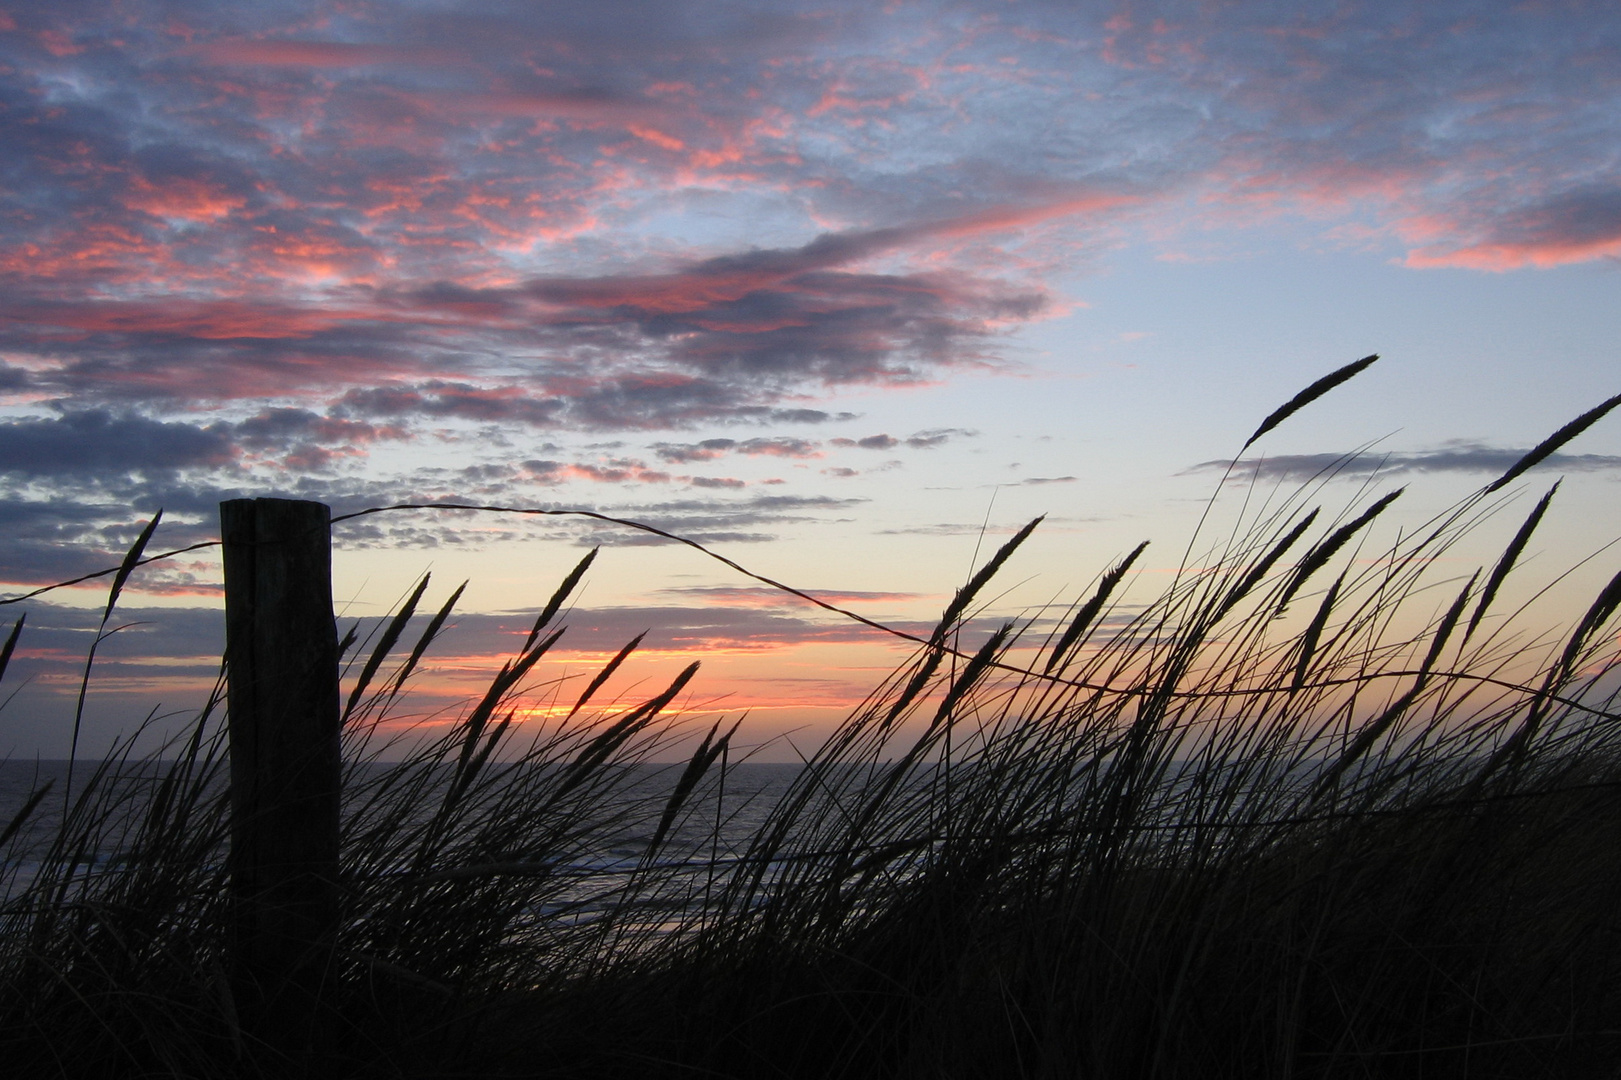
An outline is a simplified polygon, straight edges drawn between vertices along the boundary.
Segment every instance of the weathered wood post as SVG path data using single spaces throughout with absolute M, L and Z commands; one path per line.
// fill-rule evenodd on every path
M 339 798 L 341 772 L 337 638 L 331 597 L 330 508 L 317 502 L 258 497 L 220 503 L 224 561 L 232 815 L 229 864 L 233 907 L 233 989 L 246 1029 L 295 1062 L 308 1063 L 315 1044 L 321 983 L 326 976 L 338 917 Z

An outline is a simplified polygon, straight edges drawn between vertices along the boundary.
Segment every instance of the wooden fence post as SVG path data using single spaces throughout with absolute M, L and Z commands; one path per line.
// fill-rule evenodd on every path
M 337 637 L 330 592 L 330 508 L 318 502 L 260 498 L 232 500 L 220 503 L 224 561 L 232 815 L 231 848 L 233 987 L 244 1027 L 275 1050 L 308 1067 L 317 1040 L 320 988 L 327 974 L 338 917 L 339 802 L 341 771 Z

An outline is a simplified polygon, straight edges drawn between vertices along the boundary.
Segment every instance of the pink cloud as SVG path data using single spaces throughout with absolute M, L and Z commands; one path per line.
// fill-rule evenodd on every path
M 127 301 L 13 303 L 0 308 L 10 318 L 47 327 L 58 336 L 109 332 L 116 333 L 177 335 L 204 340 L 249 339 L 300 340 L 357 318 L 372 318 L 357 311 L 231 300 L 152 299 Z
M 202 179 L 182 178 L 156 184 L 141 176 L 132 181 L 131 189 L 125 198 L 125 205 L 162 217 L 178 219 L 193 223 L 215 222 L 244 207 L 247 202 L 247 197 Z
M 323 68 L 368 66 L 384 64 L 412 64 L 447 60 L 449 55 L 441 49 L 311 40 L 258 39 L 218 41 L 195 47 L 190 51 L 206 61 L 217 64 Z
M 667 107 L 657 103 L 610 94 L 586 92 L 566 93 L 514 92 L 468 93 L 443 92 L 418 95 L 416 99 L 428 105 L 453 111 L 501 116 L 575 120 L 591 122 L 605 121 L 641 123 L 673 120 L 675 115 Z
M 1403 223 L 1408 233 L 1430 241 L 1408 252 L 1405 264 L 1416 268 L 1455 267 L 1500 272 L 1530 267 L 1547 268 L 1604 258 L 1621 258 L 1621 187 L 1580 189 L 1536 200 L 1529 205 L 1486 218 L 1480 222 L 1462 222 L 1451 216 L 1422 217 Z
M 1604 258 L 1621 258 L 1621 238 L 1612 241 L 1581 244 L 1558 243 L 1509 245 L 1485 243 L 1453 248 L 1435 246 L 1411 250 L 1402 261 L 1404 265 L 1419 269 L 1442 268 L 1459 268 L 1498 272 L 1505 272 L 1529 267 L 1543 269 Z
M 669 472 L 647 468 L 644 463 L 627 459 L 622 459 L 599 464 L 574 462 L 568 463 L 553 461 L 527 461 L 522 463 L 522 469 L 529 479 L 546 484 L 556 484 L 571 480 L 618 484 L 629 483 L 668 484 L 674 479 Z
M 0 198 L 3 382 L 11 401 L 60 401 L 71 410 L 261 413 L 271 405 L 412 434 L 478 424 L 537 430 L 665 431 L 715 423 L 820 423 L 815 397 L 837 387 L 917 387 L 968 369 L 1005 367 L 1007 332 L 1065 310 L 1063 275 L 1146 233 L 1167 250 L 1203 257 L 1202 230 L 1306 223 L 1312 241 L 1401 249 L 1408 265 L 1500 270 L 1621 257 L 1612 145 L 1617 19 L 1518 7 L 1475 21 L 1449 1 L 1410 11 L 1261 4 L 1111 9 L 974 7 L 960 20 L 923 6 L 882 7 L 849 22 L 786 8 L 765 25 L 720 12 L 697 34 L 680 5 L 651 5 L 631 20 L 600 4 L 559 17 L 522 5 L 264 10 L 180 2 L 149 23 L 88 9 L 19 10 L 0 82 L 9 177 Z M 706 449 L 702 431 L 650 449 L 668 463 L 750 455 L 810 460 L 829 444 L 740 438 Z M 357 428 L 352 440 L 289 434 L 255 453 L 339 465 L 338 447 L 368 445 Z M 924 450 L 945 436 L 918 432 L 895 450 Z M 596 477 L 630 468 L 596 461 Z

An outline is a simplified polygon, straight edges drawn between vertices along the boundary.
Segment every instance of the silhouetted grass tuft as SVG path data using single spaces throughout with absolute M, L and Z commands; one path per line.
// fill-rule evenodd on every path
M 1390 541 L 1375 536 L 1395 491 L 1319 525 L 1314 486 L 1263 504 L 1156 596 L 1133 596 L 1134 549 L 1056 620 L 1021 619 L 969 643 L 975 599 L 1037 523 L 1016 534 L 956 595 L 926 640 L 742 826 L 734 722 L 714 721 L 681 765 L 650 766 L 689 732 L 667 716 L 698 666 L 632 709 L 591 714 L 592 697 L 641 641 L 612 658 L 567 713 L 516 723 L 562 631 L 545 633 L 590 564 L 589 555 L 546 605 L 522 649 L 447 731 L 413 744 L 379 734 L 461 591 L 437 611 L 403 662 L 387 667 L 429 585 L 425 577 L 358 664 L 346 701 L 342 924 L 321 999 L 329 1030 L 322 1075 L 626 1077 L 1614 1077 L 1621 1057 L 1621 737 L 1614 632 L 1620 574 L 1558 640 L 1489 613 L 1553 496 L 1545 496 L 1491 568 L 1456 577 L 1457 543 L 1487 525 L 1491 488 Z M 225 974 L 225 765 L 217 693 L 183 738 L 137 761 L 124 741 L 73 794 L 39 852 L 17 847 L 48 800 L 42 787 L 5 828 L 7 896 L 0 914 L 0 1053 L 19 1075 L 282 1076 L 284 1064 L 239 1027 Z M 1370 357 L 1307 389 L 1256 433 L 1369 364 Z

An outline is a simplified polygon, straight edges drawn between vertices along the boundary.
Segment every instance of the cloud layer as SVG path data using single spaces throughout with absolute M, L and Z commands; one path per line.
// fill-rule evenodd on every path
M 1320 476 L 1362 477 L 1375 473 L 1389 477 L 1402 474 L 1446 472 L 1501 475 L 1525 457 L 1531 448 L 1501 448 L 1475 444 L 1458 444 L 1431 451 L 1385 453 L 1284 455 L 1265 458 L 1207 461 L 1193 467 L 1189 472 L 1231 471 L 1231 479 L 1241 483 L 1255 478 L 1270 480 L 1303 480 Z M 1537 471 L 1580 472 L 1621 471 L 1621 456 L 1553 453 L 1534 466 Z
M 138 511 L 208 514 L 213 499 L 248 489 L 351 500 L 368 494 L 542 498 L 567 483 L 662 487 L 716 497 L 777 479 L 732 466 L 822 462 L 815 476 L 857 476 L 863 451 L 922 453 L 967 432 L 835 432 L 831 394 L 915 386 L 1009 366 L 1009 334 L 1067 308 L 1061 278 L 1135 242 L 1166 258 L 1197 257 L 1211 232 L 1284 218 L 1313 223 L 1323 241 L 1382 251 L 1412 267 L 1502 271 L 1621 257 L 1621 14 L 1611 4 L 1345 3 L 958 4 L 456 3 L 347 6 L 67 2 L 0 9 L 0 509 L 22 523 L 5 572 L 33 581 L 69 563 L 52 546 L 126 534 Z M 613 454 L 582 451 L 583 438 L 634 440 Z

